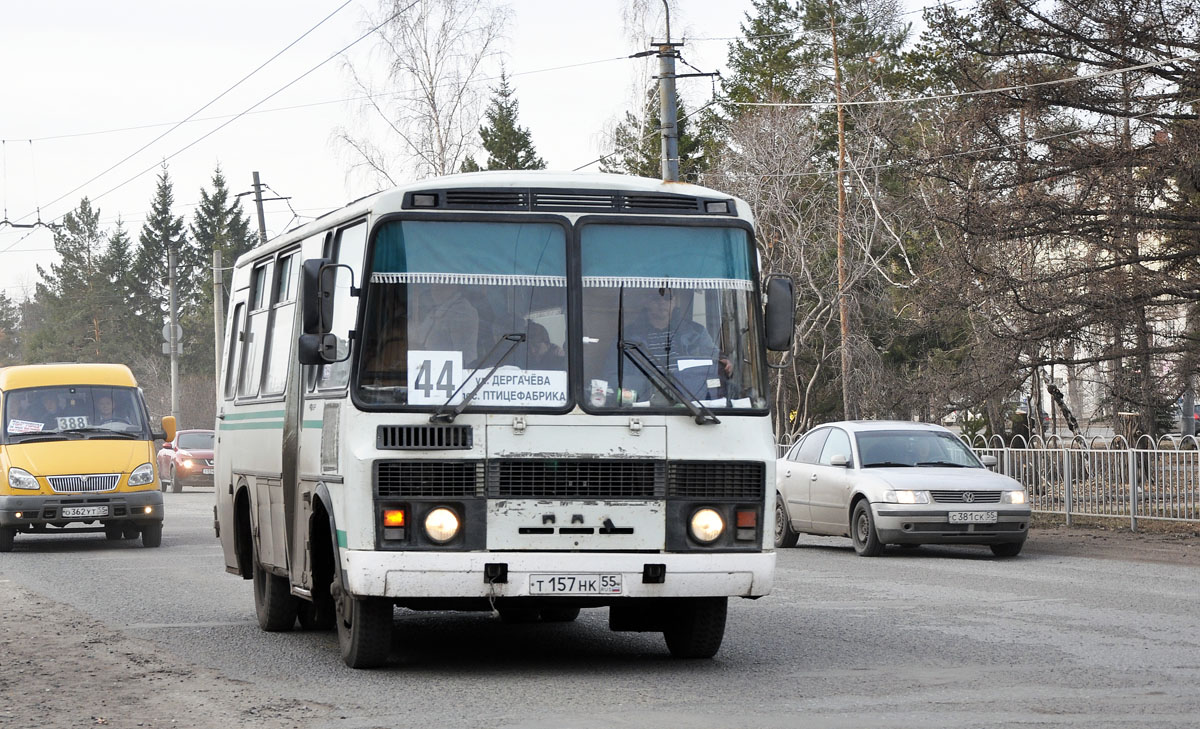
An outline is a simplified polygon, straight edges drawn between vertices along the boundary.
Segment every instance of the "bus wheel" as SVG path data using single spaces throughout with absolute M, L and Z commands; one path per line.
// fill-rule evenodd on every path
M 127 522 L 122 525 L 122 535 L 124 539 L 129 540 L 137 539 L 141 533 L 136 523 Z
M 671 616 L 672 625 L 664 631 L 664 637 L 672 656 L 678 658 L 710 658 L 716 654 L 723 640 L 727 611 L 727 597 L 693 598 L 685 600 L 682 608 Z
M 253 547 L 253 575 L 255 610 L 259 625 L 262 630 L 270 632 L 278 632 L 291 630 L 297 619 L 297 607 L 296 600 L 290 593 L 289 580 L 285 577 L 277 576 L 266 570 L 260 562 L 256 540 Z
M 105 539 L 112 541 L 116 541 L 123 538 L 123 526 L 119 523 L 107 523 L 104 526 Z
M 143 547 L 152 548 L 161 546 L 162 532 L 163 525 L 160 521 L 159 523 L 148 524 L 143 527 L 141 535 Z
M 13 527 L 2 527 L 0 530 L 0 552 L 11 552 L 13 548 L 16 534 L 16 529 Z
M 391 601 L 380 598 L 356 598 L 345 593 L 338 581 L 331 586 L 336 608 L 336 623 L 341 654 L 346 665 L 352 668 L 361 669 L 375 668 L 385 664 L 390 652 L 394 610 Z

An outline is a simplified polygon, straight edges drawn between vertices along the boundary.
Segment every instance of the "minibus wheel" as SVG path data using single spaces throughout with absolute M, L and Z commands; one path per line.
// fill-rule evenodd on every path
M 154 523 L 143 526 L 141 535 L 143 547 L 152 548 L 160 546 L 162 537 L 162 523 Z
M 2 527 L 0 530 L 0 552 L 10 552 L 14 545 L 16 530 L 14 527 Z
M 111 522 L 105 524 L 104 527 L 105 539 L 112 541 L 116 541 L 122 539 L 124 534 L 123 526 L 119 523 Z
M 257 540 L 252 540 L 253 548 L 252 558 L 253 568 L 254 600 L 257 620 L 262 630 L 270 632 L 279 632 L 292 630 L 297 618 L 297 608 L 296 599 L 291 595 L 288 578 L 275 575 L 266 569 L 260 561 Z

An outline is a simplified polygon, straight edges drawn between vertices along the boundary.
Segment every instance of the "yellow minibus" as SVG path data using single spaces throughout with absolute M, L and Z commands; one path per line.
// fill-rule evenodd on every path
M 141 538 L 144 547 L 159 547 L 162 538 L 163 500 L 155 464 L 154 439 L 172 440 L 176 429 L 174 416 L 162 417 L 160 433 L 152 430 L 143 396 L 129 367 L 117 364 L 39 364 L 0 368 L 0 411 L 3 425 L 0 441 L 0 552 L 12 551 L 16 535 L 57 534 L 69 527 L 73 531 L 102 531 L 109 540 Z

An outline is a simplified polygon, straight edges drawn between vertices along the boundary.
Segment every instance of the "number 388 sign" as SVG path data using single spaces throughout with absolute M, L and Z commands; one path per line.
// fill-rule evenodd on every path
M 410 350 L 408 354 L 407 384 L 409 404 L 428 404 L 439 405 L 445 403 L 463 382 L 462 352 L 456 351 Z M 461 400 L 464 393 L 460 393 L 452 405 Z

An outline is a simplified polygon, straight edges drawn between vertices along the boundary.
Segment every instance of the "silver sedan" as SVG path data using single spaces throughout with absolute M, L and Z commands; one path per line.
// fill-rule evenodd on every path
M 887 544 L 986 544 L 997 557 L 1016 557 L 1027 538 L 1031 512 L 1024 487 L 1016 480 L 990 471 L 995 458 L 988 456 L 981 461 L 954 433 L 940 426 L 924 423 L 877 421 L 849 421 L 821 425 L 805 434 L 777 463 L 776 548 L 795 546 L 799 533 L 850 537 L 859 556 L 877 556 Z

